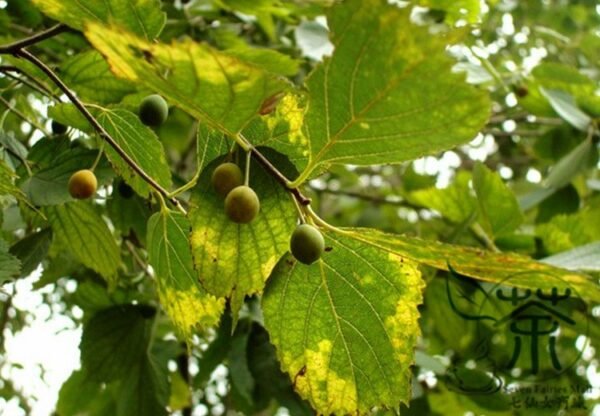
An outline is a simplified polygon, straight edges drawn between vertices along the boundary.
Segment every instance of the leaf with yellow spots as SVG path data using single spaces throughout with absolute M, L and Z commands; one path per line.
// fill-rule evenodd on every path
M 366 414 L 374 406 L 398 409 L 400 402 L 408 403 L 411 396 L 411 366 L 413 362 L 413 351 L 419 333 L 417 306 L 421 303 L 424 284 L 416 263 L 341 234 L 325 233 L 326 245 L 330 248 L 317 263 L 307 266 L 295 261 L 291 255 L 284 256 L 271 275 L 263 297 L 265 325 L 276 348 L 282 367 L 290 376 L 301 396 L 309 401 L 319 414 Z
M 306 116 L 305 133 L 310 142 L 311 161 L 295 183 L 300 183 L 309 178 L 319 166 L 333 164 L 367 165 L 389 163 L 398 163 L 441 151 L 471 140 L 488 121 L 491 105 L 487 92 L 466 84 L 464 75 L 451 72 L 455 61 L 446 54 L 447 45 L 453 41 L 447 37 L 430 33 L 428 27 L 415 25 L 410 19 L 411 7 L 400 8 L 384 0 L 347 0 L 329 10 L 328 19 L 331 41 L 335 47 L 333 54 L 329 57 L 310 74 L 306 81 L 310 99 Z
M 155 270 L 159 299 L 163 307 L 173 322 L 175 326 L 186 339 L 190 339 L 195 329 L 209 327 L 217 324 L 224 307 L 224 300 L 207 293 L 201 285 L 196 272 L 193 267 L 192 256 L 188 238 L 190 230 L 189 220 L 182 213 L 163 210 L 153 215 L 148 221 L 147 240 L 148 254 L 150 263 Z
M 166 21 L 166 15 L 161 10 L 159 0 L 130 0 L 126 1 L 118 0 L 89 1 L 73 0 L 32 0 L 35 5 L 44 13 L 54 19 L 78 30 L 82 30 L 88 21 L 117 24 L 138 35 L 153 39 L 159 35 Z
M 204 288 L 210 293 L 219 297 L 231 297 L 231 308 L 235 319 L 245 296 L 262 292 L 266 280 L 279 259 L 288 249 L 290 236 L 296 225 L 297 214 L 293 203 L 287 191 L 268 173 L 259 165 L 252 165 L 249 184 L 255 191 L 260 199 L 260 213 L 250 224 L 237 224 L 228 219 L 224 211 L 224 199 L 214 191 L 210 179 L 214 170 L 225 158 L 219 157 L 207 166 L 201 174 L 198 185 L 192 193 L 189 215 L 192 227 L 191 242 L 194 261 Z M 287 158 L 267 148 L 260 149 L 278 169 L 288 175 L 293 175 L 296 171 Z M 242 172 L 245 164 L 241 163 Z
M 506 282 L 512 286 L 534 289 L 550 290 L 555 287 L 562 291 L 574 287 L 583 298 L 592 301 L 600 302 L 600 287 L 592 278 L 580 273 L 560 268 L 534 260 L 526 256 L 513 253 L 500 253 L 482 250 L 477 248 L 441 243 L 437 241 L 429 241 L 414 237 L 387 233 L 373 229 L 357 229 L 344 229 L 345 233 L 362 242 L 376 247 L 387 252 L 397 254 L 416 262 L 442 270 L 448 270 L 448 264 L 460 274 L 480 280 L 496 283 Z
M 264 100 L 286 89 L 287 84 L 285 80 L 239 58 L 217 50 L 205 44 L 186 39 L 178 43 L 168 44 L 149 42 L 115 27 L 108 27 L 97 24 L 89 24 L 84 33 L 93 46 L 105 56 L 113 73 L 118 77 L 123 78 L 145 87 L 163 96 L 170 104 L 174 104 L 197 119 L 224 133 L 233 134 L 240 132 L 249 121 L 258 114 Z
M 244 136 L 252 143 L 256 146 L 262 145 L 270 147 L 288 156 L 295 166 L 300 170 L 306 166 L 310 152 L 309 142 L 302 128 L 306 109 L 306 101 L 305 97 L 296 93 L 288 93 L 283 96 L 276 102 L 276 106 L 273 113 L 262 117 L 253 119 L 243 131 Z

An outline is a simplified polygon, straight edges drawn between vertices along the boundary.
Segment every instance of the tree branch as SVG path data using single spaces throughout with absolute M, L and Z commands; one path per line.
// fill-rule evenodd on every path
M 506 137 L 519 136 L 536 137 L 543 136 L 547 132 L 542 130 L 516 130 L 509 132 L 497 129 L 491 128 L 493 129 L 483 129 L 482 132 L 484 134 L 489 134 L 496 137 Z
M 27 123 L 31 124 L 33 126 L 39 130 L 45 135 L 46 135 L 47 137 L 48 133 L 45 129 L 45 128 L 35 121 L 29 120 L 22 112 L 11 105 L 7 100 L 0 96 L 0 102 L 6 106 L 8 110 L 12 112 L 17 116 Z
M 8 65 L 0 65 L 0 72 L 4 73 L 7 76 L 21 83 L 42 94 L 52 98 L 57 102 L 61 102 L 60 97 L 54 93 L 45 85 L 34 77 L 32 77 L 21 69 L 17 67 Z M 11 73 L 12 72 L 22 74 L 25 78 L 17 76 Z
M 405 207 L 417 210 L 425 209 L 425 207 L 414 204 L 404 199 L 399 199 L 397 200 L 388 198 L 384 196 L 371 195 L 358 192 L 342 190 L 335 190 L 328 188 L 320 188 L 311 186 L 310 189 L 311 189 L 318 193 L 324 193 L 339 196 L 344 196 L 354 198 L 375 204 L 382 204 Z
M 291 181 L 284 175 L 259 151 L 252 145 L 249 150 L 254 159 L 255 159 L 286 189 L 293 195 L 300 204 L 305 206 L 311 204 L 311 199 L 302 194 L 302 192 L 297 188 L 290 188 L 288 185 Z
M 75 96 L 50 67 L 26 50 L 24 48 L 68 30 L 68 27 L 62 24 L 58 24 L 48 29 L 21 40 L 0 47 L 0 54 L 10 53 L 18 57 L 28 60 L 39 68 L 67 95 L 70 100 L 106 142 L 123 158 L 127 164 L 160 194 L 180 210 L 185 213 L 181 203 L 144 171 L 117 143 L 96 120 L 81 101 Z M 283 186 L 293 195 L 300 204 L 305 206 L 310 204 L 311 200 L 304 195 L 297 187 L 289 187 L 291 181 L 282 174 L 266 157 L 244 138 L 240 137 L 245 149 Z
M 63 24 L 58 24 L 46 30 L 32 35 L 28 37 L 14 42 L 6 45 L 0 46 L 0 54 L 6 54 L 10 53 L 15 54 L 20 51 L 24 48 L 50 38 L 65 31 L 70 30 L 67 26 Z
M 35 65 L 45 73 L 61 91 L 65 93 L 69 99 L 99 134 L 101 138 L 107 142 L 134 171 L 161 195 L 165 198 L 181 211 L 185 213 L 185 210 L 177 199 L 169 196 L 169 192 L 160 185 L 139 166 L 119 145 L 98 122 L 85 106 L 64 83 L 57 75 L 54 71 L 34 55 L 24 49 L 20 49 L 14 52 L 15 56 L 20 57 L 27 60 Z

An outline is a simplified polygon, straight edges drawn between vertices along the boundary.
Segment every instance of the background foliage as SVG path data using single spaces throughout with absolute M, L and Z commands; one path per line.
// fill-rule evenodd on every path
M 262 414 L 489 414 L 523 414 L 508 392 L 464 394 L 464 382 L 485 384 L 494 370 L 474 355 L 482 334 L 493 333 L 493 324 L 472 325 L 452 311 L 448 295 L 473 316 L 490 306 L 481 293 L 497 289 L 574 290 L 578 299 L 565 307 L 577 324 L 561 331 L 557 350 L 573 364 L 553 379 L 552 386 L 594 386 L 586 395 L 570 394 L 569 403 L 584 400 L 571 414 L 588 414 L 599 396 L 597 355 L 600 254 L 598 151 L 600 107 L 600 11 L 595 1 L 466 1 L 424 0 L 389 4 L 384 0 L 306 1 L 244 0 L 134 1 L 9 0 L 0 4 L 0 139 L 0 334 L 0 406 L 11 404 L 30 414 L 37 400 L 14 380 L 21 364 L 5 357 L 5 340 L 16 337 L 32 321 L 32 312 L 12 303 L 24 281 L 52 308 L 46 319 L 66 318 L 81 331 L 81 366 L 63 383 L 55 410 L 60 415 Z M 209 184 L 213 169 L 230 158 L 245 169 L 247 150 L 251 155 L 250 183 L 261 199 L 261 214 L 251 225 L 237 225 L 226 219 L 221 199 Z M 288 252 L 289 238 L 299 218 L 295 202 L 303 204 L 304 214 L 324 232 L 327 249 L 322 259 L 310 266 L 299 264 Z M 140 100 L 152 92 L 162 95 L 171 106 L 168 121 L 156 129 L 141 124 L 136 113 Z M 93 201 L 74 201 L 66 189 L 71 173 L 94 166 L 100 189 Z M 512 345 L 503 338 L 489 357 L 504 363 L 511 355 Z M 65 134 L 53 134 L 51 119 L 70 127 Z M 49 31 L 30 45 L 13 42 Z M 519 371 L 498 379 L 520 384 Z M 556 414 L 556 408 L 536 409 L 537 414 Z M 511 312 L 496 303 L 494 313 Z

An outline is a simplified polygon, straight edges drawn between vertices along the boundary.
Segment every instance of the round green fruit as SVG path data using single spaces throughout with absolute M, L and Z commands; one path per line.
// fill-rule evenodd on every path
M 139 111 L 139 117 L 143 124 L 150 126 L 159 126 L 166 121 L 168 114 L 168 104 L 160 95 L 154 94 L 144 98 L 140 104 Z
M 54 120 L 51 123 L 51 127 L 53 134 L 58 135 L 65 134 L 68 128 L 68 127 Z
M 313 263 L 319 259 L 323 253 L 325 248 L 325 244 L 324 239 L 320 231 L 314 226 L 307 224 L 301 224 L 293 231 L 290 242 L 290 250 L 294 257 L 300 262 L 308 265 Z
M 230 191 L 239 186 L 243 185 L 243 175 L 241 169 L 236 164 L 229 162 L 219 165 L 214 171 L 211 180 L 213 187 L 218 194 L 224 197 L 228 195 Z
M 225 202 L 225 211 L 230 220 L 236 223 L 244 224 L 252 221 L 258 214 L 260 207 L 259 199 L 255 192 L 248 186 L 243 185 L 235 188 L 228 193 Z
M 68 182 L 68 190 L 70 194 L 73 198 L 80 199 L 85 199 L 89 198 L 95 194 L 97 187 L 97 180 L 95 174 L 90 170 L 84 169 L 76 172 L 71 176 Z

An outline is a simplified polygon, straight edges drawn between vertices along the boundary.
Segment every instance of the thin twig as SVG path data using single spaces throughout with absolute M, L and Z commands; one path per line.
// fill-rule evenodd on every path
M 308 205 L 311 203 L 311 199 L 307 197 L 296 187 L 292 188 L 288 186 L 291 181 L 286 177 L 259 151 L 252 145 L 249 150 L 252 154 L 253 158 L 257 160 L 271 175 L 291 193 L 292 193 L 297 200 L 301 205 Z
M 12 149 L 10 147 L 6 146 L 0 146 L 0 149 L 2 149 L 17 159 L 22 163 L 26 170 L 29 177 L 33 175 L 31 168 L 27 160 Z
M 289 186 L 292 182 L 281 172 L 251 143 L 246 139 L 242 133 L 240 133 L 232 138 L 244 151 L 248 152 L 287 190 L 294 195 L 294 196 L 300 204 L 306 206 L 310 204 L 311 200 L 304 195 L 302 193 L 296 186 Z
M 0 72 L 4 73 L 7 76 L 27 86 L 36 91 L 53 99 L 58 102 L 62 102 L 61 101 L 60 97 L 54 93 L 46 86 L 35 78 L 30 76 L 19 68 L 12 66 L 5 65 L 7 66 L 0 65 Z M 26 78 L 17 76 L 11 72 L 19 73 L 25 76 Z
M 46 30 L 35 34 L 23 39 L 14 42 L 9 44 L 0 46 L 0 54 L 16 53 L 20 51 L 24 48 L 50 38 L 69 29 L 65 24 L 57 24 Z
M 35 56 L 26 50 L 22 49 L 15 52 L 16 56 L 24 58 L 35 65 L 45 73 L 53 82 L 64 93 L 80 112 L 90 123 L 95 130 L 99 133 L 100 137 L 107 142 L 131 168 L 161 195 L 167 199 L 177 208 L 182 212 L 187 213 L 176 198 L 169 197 L 169 192 L 160 185 L 139 166 L 120 146 L 99 123 L 84 105 L 58 76 L 55 72 Z
M 24 58 L 38 67 L 52 80 L 55 85 L 66 94 L 69 99 L 89 122 L 104 140 L 122 157 L 124 161 L 162 196 L 167 199 L 181 211 L 186 213 L 181 203 L 144 171 L 117 143 L 96 120 L 81 101 L 77 98 L 52 69 L 24 48 L 51 37 L 68 29 L 64 24 L 58 24 L 49 29 L 26 38 L 0 47 L 0 54 L 10 53 L 18 57 Z M 290 187 L 291 181 L 287 178 L 259 151 L 240 135 L 234 139 L 247 151 L 283 186 L 293 195 L 299 203 L 306 206 L 310 204 L 311 200 L 305 196 L 297 187 Z
M 417 210 L 423 209 L 424 207 L 411 203 L 403 199 L 396 200 L 394 199 L 390 199 L 384 196 L 369 195 L 367 194 L 357 192 L 341 190 L 335 190 L 327 188 L 321 188 L 310 186 L 311 189 L 318 193 L 325 193 L 338 196 L 345 196 L 369 202 L 376 204 L 383 204 L 396 206 L 400 206 L 410 208 Z
M 547 133 L 546 131 L 536 130 L 515 130 L 510 132 L 497 129 L 486 129 L 482 130 L 482 134 L 489 134 L 496 137 L 507 137 L 518 136 L 537 137 L 542 136 Z
M 148 270 L 148 266 L 141 258 L 137 252 L 134 245 L 132 244 L 130 240 L 126 239 L 124 241 L 134 260 L 143 271 L 146 275 L 150 276 L 150 274 Z
M 45 130 L 45 128 L 35 121 L 29 120 L 30 119 L 19 110 L 12 106 L 7 100 L 0 96 L 0 102 L 5 105 L 8 109 L 8 110 L 12 112 L 20 118 L 27 123 L 31 124 L 47 136 L 50 134 Z

